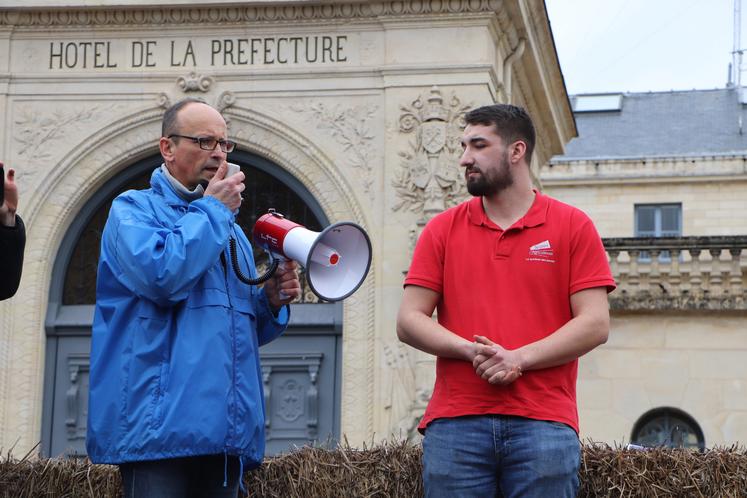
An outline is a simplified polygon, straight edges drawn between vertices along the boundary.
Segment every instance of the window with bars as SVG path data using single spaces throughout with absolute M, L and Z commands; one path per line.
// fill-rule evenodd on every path
M 643 415 L 636 423 L 632 431 L 631 443 L 646 447 L 657 447 L 686 448 L 704 450 L 706 445 L 703 433 L 700 427 L 693 417 L 679 409 L 670 407 L 660 407 L 652 410 Z
M 635 237 L 678 237 L 682 235 L 682 206 L 679 202 L 670 204 L 643 204 L 635 205 Z M 660 253 L 659 259 L 667 262 L 670 258 L 670 253 L 667 251 Z M 650 260 L 650 255 L 642 251 L 640 258 L 643 261 Z

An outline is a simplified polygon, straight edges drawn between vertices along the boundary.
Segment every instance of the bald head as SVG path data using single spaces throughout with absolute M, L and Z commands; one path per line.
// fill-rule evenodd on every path
M 186 107 L 192 104 L 196 104 L 209 105 L 200 99 L 189 97 L 179 101 L 167 109 L 164 114 L 162 122 L 162 137 L 169 137 L 170 135 L 179 134 L 180 132 L 178 117 L 179 112 Z

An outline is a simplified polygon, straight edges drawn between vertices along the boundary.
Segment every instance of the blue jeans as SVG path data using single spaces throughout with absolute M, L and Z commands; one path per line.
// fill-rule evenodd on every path
M 119 465 L 125 498 L 234 498 L 238 496 L 240 464 L 237 456 L 216 455 L 133 462 Z
M 426 497 L 503 497 L 507 498 L 556 497 L 575 497 L 579 486 L 580 444 L 576 432 L 566 424 L 510 416 L 486 415 L 436 419 L 427 426 L 423 443 L 423 478 Z

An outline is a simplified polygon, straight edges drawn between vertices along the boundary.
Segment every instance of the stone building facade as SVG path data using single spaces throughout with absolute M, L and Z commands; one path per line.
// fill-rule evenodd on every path
M 352 219 L 367 229 L 373 244 L 373 265 L 364 285 L 341 305 L 299 304 L 293 312 L 297 333 L 280 349 L 265 352 L 267 403 L 279 403 L 276 388 L 288 394 L 269 430 L 283 443 L 281 425 L 298 440 L 345 436 L 352 445 L 411 431 L 432 385 L 434 363 L 396 341 L 395 317 L 414 241 L 427 218 L 466 198 L 457 162 L 463 114 L 473 106 L 508 101 L 526 106 L 537 122 L 539 140 L 533 172 L 562 150 L 576 130 L 556 56 L 544 4 L 541 0 L 285 1 L 181 1 L 104 0 L 72 2 L 57 0 L 5 0 L 0 7 L 0 157 L 18 172 L 22 214 L 29 230 L 21 290 L 13 299 L 0 303 L 0 447 L 22 455 L 41 440 L 44 454 L 79 453 L 85 432 L 88 339 L 92 314 L 91 284 L 95 270 L 96 225 L 105 217 L 106 201 L 159 164 L 157 145 L 164 108 L 186 96 L 198 96 L 223 111 L 239 151 L 232 156 L 253 177 L 266 176 L 273 188 L 287 188 L 320 225 Z M 317 339 L 328 344 L 314 354 Z
M 566 153 L 542 166 L 540 176 L 546 193 L 584 209 L 594 220 L 603 238 L 619 288 L 610 295 L 612 321 L 609 341 L 580 360 L 578 389 L 582 436 L 592 440 L 698 446 L 728 445 L 747 442 L 747 252 L 747 139 L 742 128 L 747 116 L 738 88 L 697 91 L 572 96 L 579 135 L 568 144 Z

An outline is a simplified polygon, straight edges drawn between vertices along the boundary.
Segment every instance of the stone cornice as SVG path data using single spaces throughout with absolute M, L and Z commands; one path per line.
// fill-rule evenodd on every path
M 732 180 L 747 179 L 747 154 L 722 154 L 721 155 L 635 158 L 608 158 L 573 160 L 562 160 L 555 158 L 541 168 L 540 176 L 544 186 L 617 183 L 621 181 L 628 183 L 689 182 L 700 182 L 726 178 Z
M 693 236 L 671 237 L 647 237 L 603 238 L 602 240 L 606 250 L 637 250 L 641 251 L 654 250 L 659 250 L 688 249 L 697 248 L 701 250 L 722 249 L 728 250 L 733 249 L 741 249 L 747 246 L 747 235 L 726 235 L 722 236 Z
M 383 18 L 395 19 L 427 15 L 483 14 L 496 12 L 501 6 L 501 0 L 422 0 L 418 1 L 385 1 L 381 2 L 293 4 L 289 1 L 285 5 L 231 6 L 211 6 L 198 8 L 183 6 L 152 8 L 118 8 L 106 9 L 96 8 L 62 9 L 50 8 L 45 10 L 33 9 L 17 9 L 0 11 L 0 26 L 58 26 L 62 27 L 109 26 L 160 26 L 189 25 L 205 23 L 281 23 L 305 21 L 379 21 Z
M 656 294 L 649 292 L 641 292 L 635 295 L 619 294 L 610 294 L 609 299 L 610 310 L 615 313 L 629 312 L 627 313 L 673 310 L 678 313 L 689 312 L 718 312 L 731 311 L 743 313 L 747 310 L 747 299 L 743 296 L 711 296 L 703 294 L 693 295 L 681 295 L 673 296 Z

